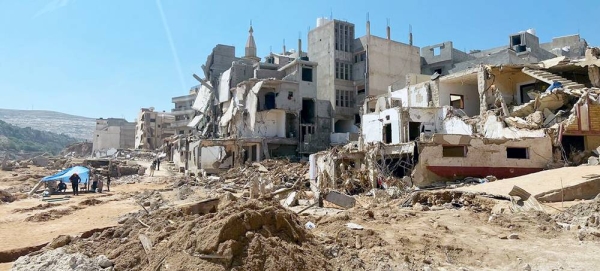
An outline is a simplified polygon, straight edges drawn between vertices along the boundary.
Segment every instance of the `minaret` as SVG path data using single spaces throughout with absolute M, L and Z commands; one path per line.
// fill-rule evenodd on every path
M 260 61 L 260 59 L 257 55 L 257 50 L 255 42 L 253 35 L 253 30 L 252 25 L 250 25 L 249 34 L 247 42 L 245 48 L 245 54 L 244 58 L 254 60 L 258 62 Z

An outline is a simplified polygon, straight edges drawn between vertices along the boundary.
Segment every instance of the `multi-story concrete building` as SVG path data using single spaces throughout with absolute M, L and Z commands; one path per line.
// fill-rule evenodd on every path
M 172 98 L 172 103 L 174 104 L 174 108 L 171 110 L 171 114 L 175 117 L 175 122 L 171 123 L 171 127 L 175 132 L 177 134 L 183 135 L 186 134 L 192 134 L 193 129 L 187 126 L 193 118 L 195 114 L 195 111 L 192 107 L 197 95 L 200 86 L 196 86 L 191 88 L 188 95 L 180 96 Z
M 116 118 L 111 118 L 105 119 L 101 118 L 96 120 L 96 128 L 94 133 L 92 153 L 97 154 L 105 153 L 111 149 L 121 149 L 134 148 L 135 133 L 136 123 L 129 122 L 124 119 Z
M 135 130 L 135 141 L 134 148 L 139 149 L 154 150 L 160 147 L 164 144 L 164 139 L 174 135 L 175 131 L 170 125 L 175 122 L 175 116 L 169 113 L 161 112 L 155 112 L 153 107 L 149 108 L 142 108 L 139 113 Z
M 317 21 L 317 27 L 308 33 L 308 56 L 310 60 L 318 63 L 319 69 L 317 76 L 317 99 L 322 100 L 330 100 L 333 118 L 331 124 L 332 142 L 344 143 L 352 139 L 349 134 L 358 135 L 360 119 L 359 109 L 365 97 L 387 93 L 388 86 L 395 84 L 405 85 L 406 75 L 412 73 L 420 73 L 420 63 L 419 48 L 414 46 L 391 40 L 388 27 L 388 38 L 381 38 L 370 34 L 369 23 L 367 21 L 367 32 L 365 36 L 355 38 L 355 24 L 338 20 L 328 20 L 320 17 Z M 335 133 L 348 135 L 341 137 Z
M 541 43 L 536 35 L 534 30 L 529 30 L 509 35 L 507 45 L 485 50 L 472 50 L 468 53 L 457 49 L 453 47 L 453 42 L 449 41 L 438 44 L 427 46 L 421 48 L 422 64 L 422 73 L 431 75 L 437 72 L 439 75 L 445 75 L 477 67 L 479 65 L 496 65 L 519 64 L 534 63 L 560 56 L 565 56 L 571 58 L 583 57 L 588 43 L 577 34 L 554 38 L 551 42 Z

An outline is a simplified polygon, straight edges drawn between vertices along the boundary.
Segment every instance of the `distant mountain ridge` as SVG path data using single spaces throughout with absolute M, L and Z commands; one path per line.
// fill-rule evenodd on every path
M 92 140 L 96 123 L 95 119 L 86 117 L 71 115 L 54 111 L 36 110 L 24 110 L 0 109 L 0 120 L 5 121 L 5 122 L 22 128 L 30 127 L 36 130 L 51 132 L 57 134 L 62 134 L 81 140 Z

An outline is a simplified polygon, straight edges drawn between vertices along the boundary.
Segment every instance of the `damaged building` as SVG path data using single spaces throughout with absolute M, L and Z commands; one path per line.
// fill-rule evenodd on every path
M 134 145 L 135 149 L 155 150 L 163 146 L 165 139 L 175 134 L 175 130 L 171 127 L 171 123 L 175 122 L 175 116 L 165 112 L 156 112 L 153 107 L 148 108 L 142 108 L 138 116 L 135 131 L 135 141 Z
M 507 178 L 531 173 L 554 167 L 586 163 L 589 156 L 598 155 L 600 122 L 598 99 L 600 93 L 598 77 L 598 48 L 590 48 L 585 53 L 585 57 L 571 59 L 563 55 L 533 64 L 482 65 L 447 75 L 419 76 L 407 75 L 408 86 L 397 90 L 389 89 L 388 93 L 366 98 L 363 108 L 361 136 L 359 143 L 344 150 L 320 152 L 311 157 L 311 168 L 314 190 L 340 189 L 339 182 L 346 184 L 357 176 L 343 178 L 340 168 L 353 169 L 362 178 L 367 178 L 370 187 L 382 186 L 389 178 L 401 180 L 402 185 L 427 186 L 442 182 L 458 180 L 470 177 L 483 178 L 491 175 L 497 178 Z M 360 163 L 355 161 L 355 157 L 365 157 Z
M 136 127 L 136 123 L 129 122 L 124 119 L 114 118 L 109 118 L 105 119 L 101 118 L 96 120 L 96 128 L 94 134 L 92 152 L 93 155 L 102 156 L 108 155 L 112 153 L 114 154 L 118 149 L 123 149 L 134 148 L 134 142 Z

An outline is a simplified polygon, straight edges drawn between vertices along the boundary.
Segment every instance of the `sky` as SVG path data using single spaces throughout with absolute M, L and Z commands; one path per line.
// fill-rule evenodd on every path
M 0 108 L 48 110 L 95 118 L 121 117 L 133 121 L 142 107 L 152 107 L 169 112 L 173 106 L 171 97 L 187 95 L 191 87 L 198 84 L 191 74 L 203 75 L 201 68 L 215 44 L 235 45 L 237 57 L 243 55 L 250 22 L 252 23 L 259 56 L 264 57 L 271 51 L 280 53 L 285 39 L 287 49 L 296 49 L 298 36 L 302 37 L 305 51 L 308 31 L 316 26 L 316 18 L 329 17 L 356 23 L 356 37 L 364 35 L 367 12 L 371 22 L 371 33 L 383 37 L 389 18 L 392 39 L 408 44 L 408 29 L 411 24 L 415 45 L 420 47 L 452 40 L 455 48 L 462 50 L 483 49 L 506 45 L 510 34 L 533 28 L 542 43 L 555 37 L 579 33 L 591 45 L 600 47 L 600 21 L 596 18 L 600 11 L 600 3 L 596 0 L 583 0 L 575 2 L 553 1 L 433 1 L 410 0 L 397 1 L 313 0 L 294 1 L 274 0 L 233 0 L 223 1 L 179 0 L 0 0 Z

